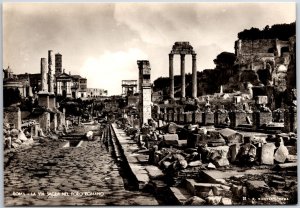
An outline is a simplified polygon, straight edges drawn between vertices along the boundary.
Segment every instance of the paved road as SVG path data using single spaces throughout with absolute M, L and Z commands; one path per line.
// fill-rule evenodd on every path
M 111 154 L 99 141 L 86 141 L 79 147 L 75 147 L 63 148 L 60 141 L 48 141 L 44 143 L 37 144 L 31 148 L 19 151 L 4 170 L 4 191 L 5 195 L 4 200 L 6 206 L 27 205 L 37 205 L 35 206 L 50 205 L 54 206 L 63 205 L 157 205 L 156 199 L 148 194 L 137 191 L 131 191 L 125 190 L 123 180 L 120 175 L 119 168 Z

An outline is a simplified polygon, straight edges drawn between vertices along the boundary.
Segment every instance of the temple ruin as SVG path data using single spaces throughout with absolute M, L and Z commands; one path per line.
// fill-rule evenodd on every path
M 181 64 L 180 66 L 181 72 L 181 97 L 184 98 L 186 97 L 186 93 L 185 90 L 186 86 L 185 79 L 185 55 L 192 55 L 192 97 L 195 98 L 197 97 L 197 77 L 196 54 L 189 42 L 175 42 L 169 55 L 169 68 L 170 88 L 170 95 L 171 99 L 174 99 L 174 76 L 173 61 L 175 53 L 180 55 Z

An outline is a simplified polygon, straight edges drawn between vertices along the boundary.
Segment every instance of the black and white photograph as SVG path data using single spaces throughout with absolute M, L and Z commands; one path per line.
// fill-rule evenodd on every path
M 50 2 L 12 3 L 4 2 L 2 6 L 3 84 L 3 195 L 4 206 L 86 206 L 121 205 L 138 206 L 185 205 L 190 206 L 233 205 L 298 205 L 296 53 L 296 2 L 110 2 L 77 3 Z

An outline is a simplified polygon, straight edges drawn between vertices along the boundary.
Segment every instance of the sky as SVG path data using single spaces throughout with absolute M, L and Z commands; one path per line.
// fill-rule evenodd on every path
M 67 73 L 78 74 L 87 79 L 89 88 L 100 88 L 108 90 L 109 95 L 121 94 L 121 80 L 138 79 L 138 73 L 137 60 L 149 60 L 151 67 L 151 77 L 152 81 L 161 76 L 166 77 L 169 72 L 169 61 L 168 56 L 174 43 L 178 41 L 189 41 L 197 54 L 197 70 L 211 69 L 215 67 L 213 60 L 223 51 L 234 52 L 234 43 L 237 39 L 238 32 L 255 27 L 262 29 L 267 25 L 290 23 L 296 21 L 296 3 L 4 3 L 3 8 L 3 68 L 11 67 L 14 73 L 40 73 L 40 59 L 43 57 L 47 58 L 48 50 L 62 54 L 62 63 Z M 176 55 L 174 59 L 174 75 L 180 75 L 180 56 Z M 192 56 L 186 56 L 186 73 L 192 73 Z

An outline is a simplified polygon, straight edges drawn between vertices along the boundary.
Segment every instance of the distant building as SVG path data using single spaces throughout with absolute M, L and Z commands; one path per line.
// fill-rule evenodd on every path
M 122 96 L 130 96 L 135 94 L 136 92 L 137 94 L 137 80 L 122 80 Z
M 107 90 L 102 89 L 98 88 L 87 88 L 87 97 L 90 98 L 96 97 L 107 96 L 108 93 Z
M 57 75 L 57 76 L 63 72 L 62 69 L 62 55 L 58 53 L 56 54 L 55 55 L 55 75 Z
M 79 75 L 71 75 L 71 73 L 67 74 L 62 68 L 62 55 L 58 53 L 55 56 L 55 66 L 54 87 L 54 91 L 57 96 L 60 96 L 72 98 L 87 98 L 87 79 L 82 77 Z M 3 69 L 3 77 L 5 81 L 4 83 L 6 87 L 12 87 L 20 89 L 21 96 L 25 97 L 29 95 L 35 94 L 41 90 L 41 73 L 31 74 L 27 74 L 29 73 L 14 75 L 9 67 L 8 67 L 7 69 Z
M 30 85 L 30 80 L 28 74 L 25 76 L 19 77 L 13 73 L 12 69 L 8 66 L 8 68 L 7 69 L 3 69 L 3 89 L 18 89 L 20 93 L 21 97 L 33 96 L 32 95 L 32 89 Z
M 79 75 L 72 75 L 64 72 L 56 76 L 56 83 L 55 90 L 57 95 L 60 96 L 74 98 L 86 98 L 87 96 L 87 79 L 85 78 L 83 78 Z

